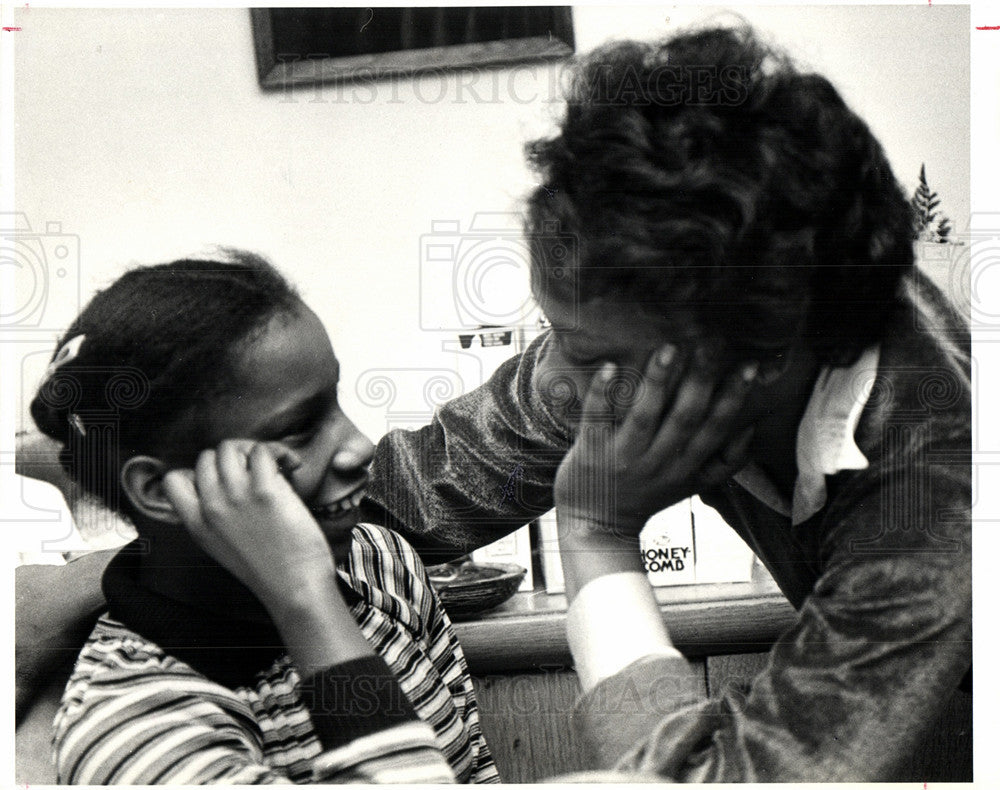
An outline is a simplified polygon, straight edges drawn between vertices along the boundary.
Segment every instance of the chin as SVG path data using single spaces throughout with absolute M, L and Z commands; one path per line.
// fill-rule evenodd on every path
M 318 520 L 321 529 L 330 544 L 341 542 L 349 542 L 353 529 L 357 526 L 358 522 L 357 516 L 351 518 L 339 519 L 334 521 Z
M 349 551 L 353 538 L 352 533 L 358 522 L 358 517 L 351 513 L 350 517 L 334 520 L 317 520 L 328 543 L 336 555 L 340 551 Z

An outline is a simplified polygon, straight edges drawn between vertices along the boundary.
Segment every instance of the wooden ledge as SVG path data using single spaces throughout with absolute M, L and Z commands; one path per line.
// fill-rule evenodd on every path
M 743 583 L 690 585 L 656 588 L 656 597 L 675 644 L 688 657 L 765 651 L 795 621 L 795 611 L 764 569 L 755 562 L 753 580 Z M 566 599 L 564 595 L 549 595 L 543 590 L 518 593 L 501 607 L 481 615 L 478 619 L 456 622 L 455 629 L 473 673 L 550 669 L 572 666 L 565 633 Z

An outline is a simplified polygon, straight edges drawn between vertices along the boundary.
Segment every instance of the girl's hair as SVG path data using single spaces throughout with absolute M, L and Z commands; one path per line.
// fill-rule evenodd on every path
M 694 317 L 698 329 L 746 357 L 782 347 L 803 333 L 824 364 L 846 364 L 879 338 L 899 299 L 900 280 L 914 267 L 909 204 L 878 141 L 825 77 L 799 70 L 789 59 L 760 40 L 748 26 L 687 31 L 658 43 L 618 42 L 596 50 L 576 63 L 571 94 L 557 136 L 530 144 L 527 150 L 542 184 L 529 198 L 527 228 L 533 247 L 533 283 L 537 293 L 586 302 L 600 296 L 615 298 L 666 316 L 675 310 Z
M 131 511 L 127 499 L 121 496 L 119 476 L 123 463 L 135 454 L 161 454 L 166 432 L 179 417 L 221 393 L 230 383 L 238 355 L 275 316 L 292 314 L 303 305 L 295 290 L 262 256 L 226 247 L 220 260 L 188 259 L 131 269 L 106 289 L 98 292 L 60 340 L 53 355 L 54 364 L 31 404 L 31 416 L 41 431 L 63 444 L 59 462 L 72 478 L 115 510 Z M 60 350 L 71 341 L 79 345 L 76 356 L 55 362 Z

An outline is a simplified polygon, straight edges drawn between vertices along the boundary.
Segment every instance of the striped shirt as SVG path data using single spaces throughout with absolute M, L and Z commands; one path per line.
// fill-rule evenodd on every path
M 113 560 L 103 580 L 110 611 L 101 617 L 79 656 L 55 721 L 54 751 L 59 782 L 77 784 L 156 784 L 362 782 L 499 782 L 491 754 L 481 734 L 474 692 L 463 653 L 417 555 L 403 539 L 379 526 L 361 525 L 355 530 L 351 556 L 341 576 L 341 588 L 359 626 L 378 656 L 347 662 L 301 678 L 271 624 L 237 622 L 162 597 L 136 584 L 137 557 L 124 551 Z

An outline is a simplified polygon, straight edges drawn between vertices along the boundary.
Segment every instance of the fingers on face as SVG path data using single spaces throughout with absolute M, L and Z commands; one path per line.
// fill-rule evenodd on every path
M 221 488 L 217 464 L 217 452 L 213 449 L 205 449 L 199 456 L 195 465 L 195 485 L 200 498 L 204 499 L 216 497 L 221 493 Z
M 742 436 L 733 436 L 734 427 L 744 408 L 757 371 L 757 366 L 754 362 L 740 367 L 723 381 L 714 397 L 698 431 L 691 439 L 688 449 L 694 455 L 701 454 L 706 458 L 718 454 L 727 447 L 733 446 L 733 442 Z
M 604 434 L 613 421 L 613 408 L 608 396 L 608 386 L 613 379 L 617 369 L 613 362 L 605 362 L 591 378 L 582 404 L 579 434 L 581 441 L 592 445 Z
M 289 478 L 303 463 L 298 454 L 278 442 L 256 442 L 244 440 L 228 440 L 221 443 L 215 451 L 217 480 L 220 486 L 230 499 L 239 499 L 248 494 L 250 490 L 262 491 L 270 489 L 274 477 L 279 474 Z M 209 465 L 206 458 L 205 466 L 206 482 L 211 484 Z
M 674 428 L 683 434 L 690 435 L 701 426 L 713 403 L 713 397 L 718 381 L 718 368 L 704 349 L 699 349 L 688 366 L 683 380 L 679 383 L 670 418 Z
M 639 393 L 628 414 L 627 418 L 623 423 L 620 438 L 627 442 L 638 442 L 644 446 L 651 444 L 667 410 L 674 397 L 683 367 L 682 361 L 678 357 L 676 348 L 668 344 L 653 352 L 647 363 Z
M 247 473 L 247 453 L 252 452 L 253 448 L 231 441 L 224 441 L 219 446 L 216 452 L 217 467 L 219 480 L 227 493 L 232 497 L 238 498 L 245 494 L 249 481 Z
M 616 365 L 611 362 L 605 362 L 591 378 L 583 400 L 581 416 L 583 424 L 602 420 L 612 415 L 612 407 L 607 395 L 607 389 L 615 374 L 617 369 Z
M 249 476 L 253 490 L 263 492 L 271 489 L 280 473 L 279 465 L 272 448 L 263 443 L 258 443 L 252 449 L 249 456 Z
M 193 525 L 198 525 L 202 523 L 199 499 L 191 470 L 175 469 L 166 473 L 163 479 L 164 492 L 178 514 L 185 523 Z

